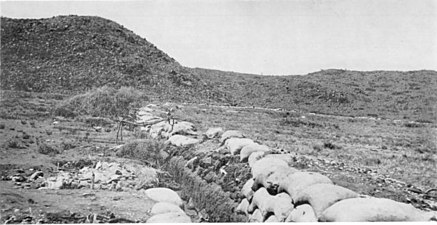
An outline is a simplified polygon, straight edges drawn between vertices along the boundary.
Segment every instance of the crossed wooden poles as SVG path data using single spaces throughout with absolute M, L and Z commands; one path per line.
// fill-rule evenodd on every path
M 147 126 L 155 124 L 159 122 L 164 121 L 164 119 L 160 119 L 155 121 L 150 122 L 138 123 L 133 122 L 125 120 L 121 117 L 119 117 L 118 120 L 117 130 L 116 137 L 116 142 L 117 144 L 120 136 L 120 141 L 123 141 L 123 135 L 122 131 L 123 125 L 127 124 L 135 127 L 140 126 Z

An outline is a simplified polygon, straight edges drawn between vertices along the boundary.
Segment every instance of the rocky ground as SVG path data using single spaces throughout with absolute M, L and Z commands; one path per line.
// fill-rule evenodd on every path
M 145 195 L 144 190 L 156 187 L 164 187 L 176 191 L 182 198 L 185 212 L 193 222 L 247 221 L 247 217 L 242 217 L 233 211 L 243 197 L 240 192 L 243 186 L 251 177 L 250 168 L 246 163 L 240 162 L 240 157 L 216 150 L 220 147 L 220 138 L 204 138 L 203 135 L 208 128 L 221 126 L 228 129 L 235 129 L 238 124 L 229 125 L 231 118 L 248 117 L 248 109 L 218 109 L 189 105 L 179 111 L 179 119 L 191 121 L 197 128 L 196 135 L 191 134 L 192 138 L 198 140 L 199 144 L 176 147 L 162 141 L 149 141 L 146 134 L 152 133 L 149 127 L 144 130 L 130 129 L 127 125 L 123 130 L 123 141 L 116 139 L 117 124 L 106 118 L 79 117 L 72 119 L 51 116 L 50 111 L 62 97 L 37 94 L 10 93 L 1 99 L 0 144 L 0 162 L 1 174 L 0 189 L 1 215 L 0 222 L 15 223 L 31 223 L 44 222 L 48 223 L 135 222 L 145 222 L 153 216 L 150 211 L 156 202 Z M 420 184 L 399 179 L 399 175 L 391 175 L 381 166 L 363 166 L 326 152 L 343 150 L 346 156 L 351 154 L 334 142 L 314 146 L 309 155 L 301 140 L 307 140 L 306 133 L 312 132 L 313 138 L 320 132 L 320 122 L 300 119 L 286 122 L 302 132 L 283 130 L 274 133 L 279 137 L 287 132 L 294 133 L 286 137 L 296 148 L 274 146 L 274 141 L 284 143 L 283 139 L 271 140 L 269 127 L 255 129 L 244 125 L 238 126 L 248 137 L 270 146 L 286 158 L 290 166 L 301 170 L 317 172 L 327 176 L 336 184 L 366 195 L 390 199 L 411 204 L 423 210 L 437 210 L 437 194 L 428 177 L 414 177 L 420 180 Z M 272 113 L 253 109 L 250 113 L 251 117 L 258 117 L 260 123 L 263 117 Z M 336 127 L 325 119 L 324 126 L 335 131 L 343 128 L 341 123 Z M 151 109 L 162 109 L 166 105 L 154 105 Z M 145 154 L 137 149 L 149 149 Z M 364 156 L 364 162 L 372 157 Z M 311 126 L 310 132 L 306 131 Z

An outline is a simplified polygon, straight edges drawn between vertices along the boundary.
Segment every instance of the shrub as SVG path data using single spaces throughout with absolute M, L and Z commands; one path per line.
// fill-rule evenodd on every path
M 90 91 L 83 94 L 76 95 L 63 101 L 55 107 L 53 114 L 56 116 L 73 117 L 80 115 L 88 115 L 96 117 L 104 116 L 109 117 L 117 117 L 121 116 L 125 117 L 129 115 L 130 110 L 136 107 L 140 107 L 141 101 L 148 100 L 144 93 L 132 87 L 121 87 L 119 90 L 111 87 L 105 86 Z
M 38 148 L 37 150 L 40 154 L 51 155 L 59 154 L 60 153 L 58 149 L 55 147 L 46 143 L 47 142 L 42 142 L 38 144 Z

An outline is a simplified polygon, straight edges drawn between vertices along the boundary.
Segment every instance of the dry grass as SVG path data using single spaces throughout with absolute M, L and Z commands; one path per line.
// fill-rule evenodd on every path
M 323 117 L 314 115 L 268 111 L 253 109 L 241 109 L 219 108 L 205 106 L 187 105 L 180 114 L 185 115 L 184 119 L 194 122 L 199 126 L 199 130 L 204 131 L 210 127 L 222 127 L 226 130 L 235 129 L 243 131 L 251 138 L 273 147 L 284 148 L 290 152 L 338 161 L 354 167 L 367 168 L 414 185 L 428 188 L 435 187 L 437 183 L 435 176 L 437 172 L 435 165 L 437 160 L 436 135 L 436 124 L 423 124 L 417 127 L 407 127 L 400 123 L 396 123 L 390 120 L 377 120 L 342 117 Z

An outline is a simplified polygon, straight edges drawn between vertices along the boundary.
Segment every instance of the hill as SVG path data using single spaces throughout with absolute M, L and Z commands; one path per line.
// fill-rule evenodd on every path
M 214 103 L 300 110 L 339 115 L 384 117 L 415 120 L 426 122 L 437 122 L 437 72 L 424 70 L 404 72 L 394 71 L 376 71 L 366 72 L 330 69 L 317 72 L 302 76 L 263 76 L 185 67 L 140 36 L 112 21 L 97 17 L 77 16 L 60 16 L 46 19 L 19 19 L 1 18 L 1 89 L 74 94 L 105 85 L 114 87 L 131 86 L 143 90 L 153 99 L 164 101 L 210 102 Z
M 97 17 L 79 16 L 59 16 L 46 19 L 19 19 L 1 18 L 1 88 L 26 91 L 45 92 L 76 93 L 105 85 L 117 87 L 126 86 L 132 86 L 143 89 L 149 94 L 166 100 L 183 101 L 189 100 L 195 101 L 197 97 L 202 98 L 203 90 L 214 89 L 208 86 L 198 78 L 189 73 L 173 59 L 145 39 L 140 37 L 122 26 L 112 21 Z
M 194 69 L 195 74 L 211 82 L 221 90 L 231 90 L 233 96 L 240 96 L 234 100 L 234 105 L 253 105 L 274 108 L 294 109 L 326 114 L 330 114 L 354 116 L 365 116 L 417 120 L 423 122 L 437 121 L 437 72 L 428 70 L 403 72 L 395 71 L 374 71 L 366 72 L 330 69 L 317 72 L 302 76 L 261 76 L 201 69 Z

